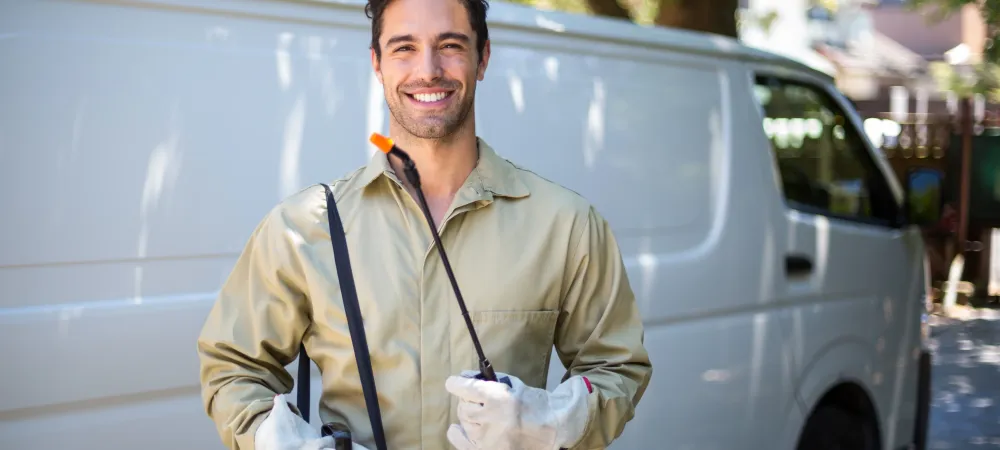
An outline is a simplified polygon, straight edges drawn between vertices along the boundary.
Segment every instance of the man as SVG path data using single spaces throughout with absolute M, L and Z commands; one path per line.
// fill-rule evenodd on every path
M 484 78 L 490 57 L 485 0 L 371 0 L 366 10 L 373 19 L 371 60 L 391 112 L 389 136 L 415 160 L 431 211 L 486 354 L 500 376 L 509 376 L 513 386 L 473 379 L 478 360 L 412 186 L 405 182 L 398 161 L 376 151 L 370 163 L 331 184 L 344 223 L 389 449 L 514 449 L 603 448 L 620 435 L 651 378 L 651 365 L 643 345 L 643 330 L 617 244 L 607 223 L 582 197 L 503 159 L 475 133 L 475 84 Z M 229 449 L 299 449 L 332 447 L 293 412 L 281 394 L 290 392 L 294 381 L 283 368 L 294 360 L 301 341 L 322 372 L 321 419 L 351 428 L 357 448 L 374 448 L 340 293 L 327 226 L 324 189 L 312 186 L 285 199 L 266 216 L 253 233 L 211 311 L 198 342 L 204 405 Z M 569 371 L 554 392 L 544 391 L 552 346 Z

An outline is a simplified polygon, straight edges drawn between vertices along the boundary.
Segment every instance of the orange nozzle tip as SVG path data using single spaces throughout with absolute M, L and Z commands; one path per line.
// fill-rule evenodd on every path
M 372 133 L 370 140 L 375 146 L 385 153 L 389 153 L 392 149 L 394 144 L 392 139 L 377 133 Z

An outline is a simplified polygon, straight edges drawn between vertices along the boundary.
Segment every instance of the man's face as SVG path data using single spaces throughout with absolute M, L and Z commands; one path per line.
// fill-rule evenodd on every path
M 484 50 L 481 63 L 476 48 L 476 37 L 463 4 L 458 0 L 394 0 L 385 10 L 382 17 L 382 33 L 380 37 L 381 60 L 372 52 L 373 66 L 383 86 L 386 100 L 393 118 L 410 134 L 423 139 L 440 139 L 450 135 L 463 125 L 473 108 L 476 82 L 483 79 L 489 55 L 489 42 Z

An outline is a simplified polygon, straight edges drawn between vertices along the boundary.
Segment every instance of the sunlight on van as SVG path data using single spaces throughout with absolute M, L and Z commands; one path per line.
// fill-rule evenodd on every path
M 221 26 L 216 26 L 209 28 L 206 32 L 206 37 L 209 42 L 217 40 L 224 41 L 228 39 L 230 33 L 228 28 Z
M 280 186 L 279 198 L 284 198 L 296 192 L 300 187 L 300 158 L 302 147 L 302 141 L 305 119 L 306 101 L 304 93 L 300 93 L 286 119 L 284 128 L 283 145 L 281 154 L 279 180 Z
M 765 333 L 767 329 L 767 324 L 769 320 L 769 315 L 762 313 L 756 313 L 753 318 L 753 329 L 752 338 L 753 344 L 751 358 L 751 381 L 750 396 L 755 399 L 760 398 L 759 394 L 761 386 L 761 375 L 764 358 Z M 754 405 L 748 405 L 747 413 L 748 417 L 755 410 Z
M 278 45 L 275 51 L 277 72 L 280 86 L 283 91 L 287 91 L 291 85 L 291 79 L 292 79 L 290 55 L 288 50 L 294 37 L 291 33 L 284 32 L 278 36 Z
M 544 66 L 547 77 L 549 80 L 554 82 L 558 81 L 559 60 L 552 56 L 547 56 L 544 61 Z
M 733 51 L 736 47 L 737 44 L 732 40 L 719 36 L 710 36 L 709 39 L 718 49 L 725 51 Z
M 587 130 L 583 148 L 585 166 L 589 169 L 593 169 L 599 152 L 603 149 L 604 143 L 605 117 L 605 111 L 606 105 L 604 83 L 600 78 L 593 79 L 593 95 L 589 107 L 587 117 Z
M 774 230 L 772 226 L 768 226 L 765 231 L 764 242 L 764 251 L 761 259 L 759 279 L 764 280 L 771 279 L 774 275 L 774 271 L 776 267 L 776 257 L 774 247 L 775 236 L 774 235 Z M 774 295 L 773 288 L 769 283 L 760 283 L 757 302 L 763 304 Z
M 525 106 L 524 102 L 523 84 L 519 75 L 512 69 L 508 69 L 507 74 L 507 78 L 512 100 L 514 104 L 516 112 L 521 115 L 524 111 Z
M 814 217 L 815 222 L 816 242 L 816 266 L 814 282 L 816 286 L 823 286 L 826 278 L 827 270 L 826 270 L 829 257 L 830 229 L 829 219 L 826 216 L 818 215 Z
M 651 298 L 652 290 L 652 284 L 655 278 L 656 270 L 658 262 L 656 254 L 650 252 L 648 248 L 650 242 L 648 238 L 644 240 L 644 245 L 647 249 L 642 250 L 637 256 L 636 259 L 642 273 L 642 277 L 640 294 L 641 298 L 648 300 Z
M 180 172 L 181 158 L 178 148 L 180 133 L 177 123 L 178 110 L 174 108 L 171 115 L 171 129 L 170 136 L 154 148 L 150 155 L 140 203 L 140 228 L 137 239 L 137 258 L 144 260 L 147 256 L 148 248 L 150 215 L 158 206 L 165 190 L 173 189 Z M 144 275 L 144 267 L 138 263 L 133 270 L 133 304 L 142 304 L 142 291 Z
M 173 125 L 170 135 L 153 149 L 150 155 L 140 203 L 140 216 L 145 218 L 157 207 L 165 189 L 172 188 L 179 174 L 181 158 L 178 152 L 179 137 L 180 133 L 176 125 Z M 172 122 L 176 122 L 176 109 L 172 115 Z M 140 249 L 140 257 L 145 256 L 144 251 Z
M 561 24 L 541 15 L 536 15 L 536 23 L 539 27 L 543 28 L 560 33 L 565 31 L 565 25 Z
M 702 380 L 706 382 L 719 383 L 724 383 L 728 381 L 732 373 L 728 370 L 720 369 L 709 369 L 702 373 Z
M 384 93 L 381 84 L 373 70 L 369 75 L 369 86 L 367 110 L 367 125 L 365 134 L 361 137 L 365 140 L 362 148 L 367 149 L 366 159 L 369 159 L 377 149 L 369 143 L 368 138 L 373 132 L 386 133 L 384 102 Z

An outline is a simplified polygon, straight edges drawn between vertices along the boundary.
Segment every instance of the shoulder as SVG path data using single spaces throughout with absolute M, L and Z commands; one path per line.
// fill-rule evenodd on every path
M 281 232 L 302 235 L 309 235 L 312 228 L 319 226 L 326 227 L 327 198 L 326 189 L 322 184 L 329 186 L 338 204 L 342 204 L 345 198 L 357 194 L 359 184 L 359 175 L 363 173 L 365 166 L 362 166 L 336 179 L 307 186 L 281 200 L 267 212 L 262 225 L 270 228 L 269 232 Z
M 530 193 L 528 198 L 529 202 L 534 203 L 538 211 L 543 214 L 551 214 L 553 219 L 560 222 L 573 224 L 573 236 L 578 239 L 581 233 L 586 232 L 595 225 L 603 226 L 605 220 L 593 203 L 577 191 L 543 176 L 515 162 L 509 161 L 515 171 L 520 181 L 525 184 Z
M 531 192 L 525 200 L 536 202 L 531 211 L 545 219 L 532 219 L 534 224 L 548 227 L 550 235 L 566 236 L 565 243 L 570 259 L 575 264 L 587 259 L 594 260 L 621 260 L 621 255 L 617 240 L 609 222 L 593 203 L 583 195 L 566 186 L 546 178 L 532 171 L 514 164 L 518 172 L 518 176 Z

